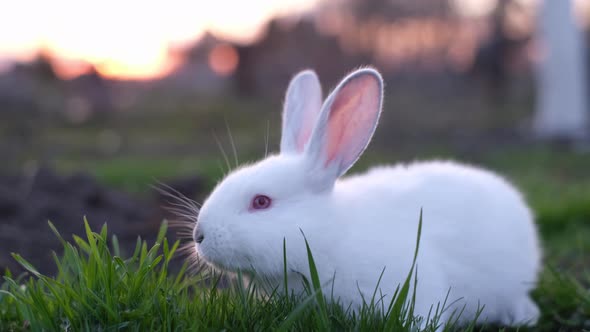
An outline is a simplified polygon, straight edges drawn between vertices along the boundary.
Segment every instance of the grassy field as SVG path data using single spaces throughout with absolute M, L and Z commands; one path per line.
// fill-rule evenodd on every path
M 301 297 L 285 296 L 280 290 L 273 296 L 262 298 L 255 296 L 256 289 L 229 288 L 216 289 L 204 275 L 169 274 L 166 267 L 175 250 L 161 237 L 153 247 L 140 243 L 135 253 L 128 258 L 114 247 L 108 248 L 105 233 L 88 231 L 85 239 L 77 238 L 71 243 L 64 241 L 65 256 L 55 258 L 61 273 L 55 277 L 40 275 L 19 256 L 15 256 L 30 272 L 29 276 L 5 276 L 0 293 L 0 331 L 68 331 L 91 330 L 111 331 L 208 330 L 380 330 L 411 331 L 414 323 L 411 315 L 397 306 L 385 316 L 376 314 L 368 306 L 360 315 L 349 317 L 343 308 L 326 304 L 314 294 L 313 279 L 308 294 Z M 218 148 L 217 139 L 224 147 L 230 163 L 235 163 L 227 127 L 231 127 L 231 139 L 236 143 L 238 161 L 256 160 L 264 156 L 268 136 L 270 152 L 278 147 L 278 113 L 257 112 L 258 105 L 242 104 L 221 110 L 189 108 L 172 112 L 130 113 L 98 123 L 91 122 L 83 125 L 24 123 L 13 143 L 5 143 L 15 151 L 2 167 L 16 170 L 32 168 L 47 162 L 62 172 L 83 171 L 95 175 L 102 183 L 142 196 L 149 192 L 155 182 L 181 176 L 200 175 L 207 179 L 207 189 L 211 189 L 227 169 L 225 158 Z M 545 268 L 534 297 L 541 307 L 542 317 L 537 327 L 523 330 L 538 331 L 590 331 L 590 154 L 528 144 L 509 146 L 489 144 L 487 148 L 464 149 L 465 139 L 457 145 L 445 141 L 414 144 L 408 128 L 407 137 L 388 136 L 388 124 L 404 120 L 400 115 L 385 117 L 373 143 L 351 172 L 361 172 L 372 165 L 435 158 L 450 158 L 486 167 L 505 175 L 522 189 L 536 214 L 545 253 Z M 0 122 L 0 134 L 15 129 L 14 123 Z M 432 127 L 441 121 L 418 115 L 414 119 L 427 119 Z M 497 327 L 484 327 L 484 331 L 498 331 Z M 263 107 L 276 110 L 280 105 Z M 453 107 L 444 107 L 450 115 Z M 394 101 L 385 104 L 394 108 Z M 489 123 L 486 118 L 478 123 Z
M 63 257 L 54 257 L 60 273 L 55 278 L 42 275 L 17 253 L 13 256 L 32 274 L 30 278 L 12 276 L 8 272 L 0 291 L 0 331 L 108 331 L 117 330 L 134 331 L 271 330 L 304 330 L 415 331 L 419 323 L 412 315 L 412 291 L 409 287 L 409 280 L 413 275 L 411 270 L 390 304 L 368 304 L 355 316 L 339 305 L 326 303 L 323 298 L 312 257 L 310 261 L 311 276 L 305 294 L 284 296 L 285 291 L 279 288 L 268 297 L 260 297 L 255 287 L 245 288 L 238 285 L 217 289 L 215 284 L 219 279 L 213 274 L 187 275 L 184 269 L 176 275 L 168 274 L 167 267 L 178 247 L 178 243 L 170 245 L 164 237 L 166 229 L 163 224 L 155 245 L 150 247 L 138 240 L 136 249 L 131 257 L 122 259 L 115 236 L 108 242 L 106 227 L 96 234 L 86 225 L 86 238 L 74 237 L 74 243 L 66 242 L 50 224 L 52 229 L 61 240 L 65 249 Z M 578 278 L 556 266 L 550 266 L 545 270 L 540 284 L 534 295 L 542 310 L 542 318 L 539 326 L 530 331 L 581 331 L 588 328 L 590 309 L 590 293 L 586 287 L 590 281 L 590 271 L 584 269 Z M 448 326 L 446 330 L 477 331 L 496 331 L 496 327 L 478 327 L 470 326 L 459 328 Z M 434 331 L 439 322 L 435 318 L 422 330 Z
M 205 280 L 204 275 L 168 274 L 166 267 L 176 248 L 161 237 L 154 247 L 138 243 L 138 248 L 132 257 L 123 258 L 116 247 L 108 249 L 105 232 L 92 233 L 89 229 L 85 239 L 75 238 L 73 243 L 63 242 L 66 249 L 63 257 L 55 257 L 60 273 L 57 277 L 41 276 L 19 256 L 14 257 L 30 270 L 31 277 L 6 275 L 0 294 L 0 331 L 40 330 L 61 331 L 96 330 L 127 330 L 131 331 L 162 330 L 378 330 L 411 331 L 416 325 L 410 313 L 394 305 L 387 315 L 376 314 L 370 305 L 358 316 L 349 316 L 343 308 L 325 303 L 317 298 L 312 279 L 308 294 L 299 297 L 285 296 L 279 289 L 273 296 L 262 298 L 256 296 L 257 289 L 230 288 L 216 289 L 212 279 Z M 465 161 L 483 165 L 505 174 L 522 188 L 535 211 L 543 240 L 546 266 L 534 295 L 542 310 L 542 317 L 538 326 L 526 331 L 590 331 L 590 204 L 590 155 L 543 148 L 497 150 Z M 214 159 L 203 163 L 197 158 L 188 157 L 180 161 L 176 158 L 152 160 L 139 157 L 127 157 L 103 161 L 88 161 L 84 166 L 109 185 L 141 193 L 155 179 L 173 175 L 199 173 L 211 177 L 210 186 L 222 173 Z M 375 162 L 397 161 L 407 159 L 402 154 L 380 159 L 384 154 L 370 151 L 352 171 L 361 171 Z M 447 157 L 447 153 L 427 152 L 420 158 Z M 60 166 L 65 172 L 81 165 L 65 161 Z M 484 331 L 497 331 L 497 327 L 483 327 Z

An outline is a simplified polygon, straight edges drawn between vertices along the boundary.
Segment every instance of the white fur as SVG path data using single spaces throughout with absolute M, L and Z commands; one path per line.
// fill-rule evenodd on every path
M 357 158 L 339 156 L 331 163 L 319 152 L 326 137 L 322 131 L 331 130 L 328 115 L 333 100 L 341 94 L 348 94 L 360 102 L 352 112 L 362 112 L 367 105 L 381 107 L 380 101 L 366 99 L 383 86 L 379 74 L 372 69 L 363 69 L 348 76 L 326 101 L 311 139 L 302 153 L 282 153 L 232 172 L 216 187 L 201 209 L 197 228 L 205 237 L 196 247 L 201 257 L 211 264 L 223 269 L 252 271 L 279 286 L 283 279 L 283 239 L 286 240 L 290 288 L 300 290 L 299 274 L 310 277 L 302 230 L 310 244 L 321 280 L 326 286 L 326 291 L 344 304 L 352 303 L 355 308 L 362 304 L 361 294 L 370 301 L 380 275 L 385 268 L 379 288 L 386 306 L 396 288 L 406 277 L 411 266 L 415 245 L 420 209 L 424 210 L 422 234 L 417 262 L 418 275 L 416 314 L 427 317 L 432 307 L 444 301 L 448 292 L 447 305 L 452 304 L 442 315 L 444 323 L 454 310 L 462 311 L 461 321 L 472 320 L 479 306 L 485 306 L 479 320 L 509 325 L 534 324 L 539 316 L 538 309 L 527 293 L 535 287 L 540 266 L 541 254 L 532 215 L 521 194 L 508 182 L 492 172 L 451 162 L 436 161 L 374 168 L 363 174 L 336 180 Z M 361 153 L 372 134 L 371 125 L 367 123 L 362 132 L 350 139 L 367 140 L 343 147 L 350 157 Z M 264 210 L 251 210 L 251 199 L 258 193 L 272 197 L 271 208 Z M 350 81 L 366 91 L 357 99 L 353 91 L 345 91 Z M 375 118 L 362 120 L 377 122 L 379 111 Z

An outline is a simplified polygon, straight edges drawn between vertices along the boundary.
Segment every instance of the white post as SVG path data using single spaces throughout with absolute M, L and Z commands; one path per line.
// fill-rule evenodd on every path
M 585 46 L 583 36 L 575 21 L 573 10 L 573 0 L 543 0 L 540 9 L 538 25 L 538 32 L 542 46 L 541 51 L 542 57 L 537 69 L 537 108 L 533 126 L 537 135 L 542 138 L 584 139 L 589 137 L 589 121 L 587 98 L 588 90 L 586 70 Z

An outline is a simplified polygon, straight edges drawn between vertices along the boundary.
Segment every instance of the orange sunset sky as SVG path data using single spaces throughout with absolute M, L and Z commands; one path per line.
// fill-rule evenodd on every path
M 0 11 L 0 69 L 6 68 L 12 60 L 24 61 L 32 59 L 41 49 L 60 60 L 62 72 L 67 75 L 68 70 L 75 72 L 77 59 L 92 64 L 105 76 L 123 78 L 151 78 L 163 75 L 174 65 L 168 55 L 169 48 L 195 41 L 207 30 L 233 41 L 246 43 L 256 38 L 263 24 L 273 16 L 311 12 L 322 0 L 192 0 L 147 1 L 131 0 L 122 1 L 114 0 L 88 1 L 73 0 L 21 0 L 4 2 Z M 459 14 L 469 16 L 484 15 L 494 7 L 496 0 L 452 0 Z M 518 0 L 524 3 L 533 4 L 539 0 Z M 575 0 L 579 3 L 589 4 L 590 0 Z

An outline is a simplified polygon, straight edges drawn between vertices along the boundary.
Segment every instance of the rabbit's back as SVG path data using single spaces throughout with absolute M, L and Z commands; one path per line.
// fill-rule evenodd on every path
M 341 201 L 349 207 L 359 204 L 365 208 L 346 209 L 347 213 L 359 210 L 361 215 L 370 216 L 357 223 L 368 230 L 375 229 L 387 229 L 398 234 L 399 239 L 415 236 L 420 209 L 424 211 L 422 241 L 424 247 L 435 246 L 452 254 L 464 253 L 466 248 L 458 244 L 462 243 L 473 249 L 480 248 L 472 253 L 487 254 L 483 257 L 487 260 L 506 255 L 512 257 L 523 255 L 521 265 L 537 266 L 540 258 L 533 216 L 522 196 L 509 182 L 492 172 L 478 168 L 451 162 L 437 161 L 373 168 L 365 174 L 345 178 L 338 182 L 335 191 Z M 514 246 L 518 248 L 516 253 Z
M 509 226 L 514 232 L 521 227 L 523 232 L 533 231 L 532 215 L 519 191 L 503 178 L 489 171 L 453 162 L 435 161 L 373 168 L 366 173 L 345 178 L 337 182 L 335 192 L 339 199 L 353 205 L 356 203 L 373 207 L 372 211 L 394 215 L 406 214 L 414 216 L 413 224 L 416 224 L 418 212 L 423 208 L 425 215 L 424 222 L 430 224 L 427 219 L 444 221 L 444 224 L 433 224 L 433 228 L 443 226 L 452 230 L 461 230 L 461 235 L 470 235 L 466 231 L 472 231 L 481 235 L 482 227 L 498 230 Z M 498 233 L 503 239 L 508 235 L 505 228 L 503 233 Z M 495 220 L 492 224 L 487 224 L 488 220 Z
M 486 303 L 488 318 L 498 321 L 508 320 L 505 315 L 514 311 L 513 305 L 517 306 L 536 282 L 541 257 L 532 215 L 520 193 L 508 182 L 492 172 L 451 162 L 426 162 L 388 167 L 380 167 L 369 170 L 366 174 L 349 177 L 338 182 L 335 191 L 343 202 L 350 207 L 347 211 L 363 210 L 364 218 L 359 215 L 351 233 L 371 239 L 372 250 L 379 253 L 370 259 L 391 266 L 399 266 L 407 272 L 413 251 L 420 208 L 424 211 L 420 251 L 418 263 L 423 276 L 423 283 L 428 292 L 436 291 L 430 287 L 439 287 L 436 293 L 444 295 L 451 287 L 451 298 L 471 300 L 466 309 L 472 313 L 477 309 L 477 302 Z M 403 270 L 397 270 L 397 277 L 403 276 Z M 359 209 L 351 208 L 355 204 L 364 205 Z M 401 251 L 409 257 L 400 257 Z

